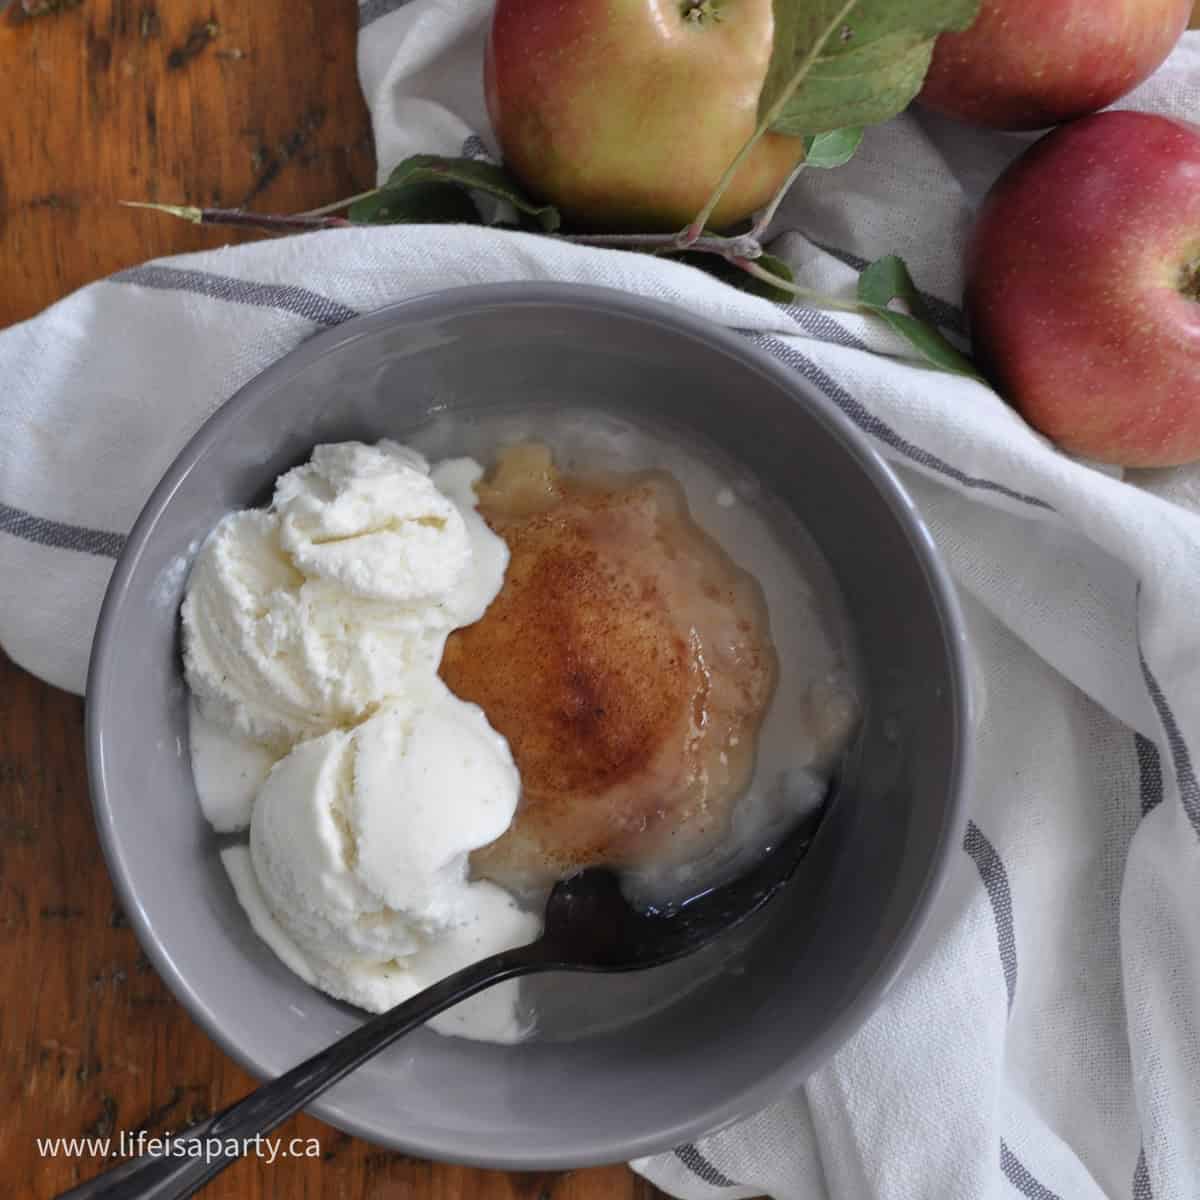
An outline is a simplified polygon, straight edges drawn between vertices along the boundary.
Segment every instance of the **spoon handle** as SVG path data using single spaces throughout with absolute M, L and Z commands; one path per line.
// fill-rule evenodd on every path
M 173 1136 L 163 1154 L 133 1158 L 62 1194 L 56 1200 L 178 1200 L 190 1196 L 253 1146 L 256 1136 L 266 1134 L 384 1048 L 440 1012 L 494 984 L 549 967 L 541 941 L 504 952 L 465 967 L 391 1009 L 367 1021 L 330 1046 L 216 1114 Z

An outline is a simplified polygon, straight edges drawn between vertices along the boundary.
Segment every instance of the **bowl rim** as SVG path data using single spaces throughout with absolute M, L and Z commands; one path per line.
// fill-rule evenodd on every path
M 861 1028 L 899 976 L 943 886 L 966 823 L 966 788 L 973 759 L 966 625 L 952 580 L 928 529 L 906 489 L 863 431 L 812 383 L 742 334 L 672 304 L 607 287 L 568 283 L 514 282 L 453 287 L 407 297 L 314 334 L 259 372 L 210 415 L 182 447 L 149 496 L 132 527 L 107 585 L 91 647 L 85 695 L 85 740 L 89 789 L 97 832 L 117 897 L 139 942 L 159 976 L 205 1033 L 234 1061 L 261 1081 L 271 1074 L 251 1049 L 230 1039 L 194 983 L 176 967 L 169 948 L 158 937 L 132 883 L 132 873 L 119 840 L 105 772 L 103 700 L 110 676 L 121 668 L 112 650 L 114 626 L 152 528 L 202 454 L 239 420 L 240 413 L 260 393 L 280 386 L 326 355 L 393 325 L 495 308 L 554 306 L 603 312 L 656 324 L 710 343 L 753 370 L 772 378 L 811 410 L 845 446 L 897 518 L 927 583 L 946 648 L 952 716 L 952 757 L 941 838 L 929 862 L 923 887 L 901 930 L 853 1001 L 802 1051 L 784 1057 L 773 1072 L 686 1119 L 666 1119 L 656 1128 L 629 1139 L 577 1140 L 546 1151 L 477 1155 L 448 1135 L 442 1141 L 408 1140 L 322 1096 L 306 1110 L 352 1136 L 427 1159 L 505 1170 L 558 1170 L 610 1164 L 664 1152 L 752 1115 L 798 1085 Z

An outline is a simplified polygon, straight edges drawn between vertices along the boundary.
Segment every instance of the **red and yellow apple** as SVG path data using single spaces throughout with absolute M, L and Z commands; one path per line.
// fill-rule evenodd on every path
M 956 118 L 1000 129 L 1038 129 L 1086 115 L 1112 104 L 1152 73 L 1170 53 L 1188 23 L 1193 0 L 984 0 L 978 18 L 970 30 L 939 36 L 920 99 L 926 107 Z
M 1092 459 L 1131 466 L 1167 466 L 1200 459 L 1200 127 L 1151 114 L 1109 110 L 1067 125 L 1042 138 L 1002 175 L 984 202 L 968 245 L 965 298 L 976 355 L 987 374 L 1030 423 L 1066 449 Z
M 599 229 L 670 230 L 686 226 L 706 203 L 728 165 L 755 130 L 759 96 L 771 56 L 774 24 L 771 0 L 497 0 L 485 58 L 485 92 L 491 121 L 507 166 L 534 196 L 557 206 L 572 225 Z M 759 142 L 739 169 L 708 223 L 715 228 L 726 228 L 766 204 L 803 155 L 802 140 L 770 133 Z

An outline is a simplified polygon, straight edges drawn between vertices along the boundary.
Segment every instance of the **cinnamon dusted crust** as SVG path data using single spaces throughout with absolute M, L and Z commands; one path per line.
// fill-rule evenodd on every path
M 511 447 L 479 489 L 481 514 L 510 547 L 511 559 L 502 591 L 479 622 L 450 636 L 440 671 L 454 693 L 481 706 L 493 726 L 508 739 L 522 778 L 522 799 L 513 825 L 501 839 L 472 856 L 476 872 L 516 888 L 547 882 L 583 865 L 683 861 L 709 849 L 726 831 L 731 807 L 749 781 L 757 732 L 773 689 L 776 666 L 761 589 L 691 521 L 680 485 L 662 472 L 576 481 L 558 475 L 544 446 Z

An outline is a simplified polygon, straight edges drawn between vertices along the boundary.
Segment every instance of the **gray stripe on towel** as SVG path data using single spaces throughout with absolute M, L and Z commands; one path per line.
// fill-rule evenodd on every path
M 939 326 L 963 337 L 967 337 L 967 323 L 965 315 L 960 308 L 934 295 L 918 289 L 918 293 Z M 813 245 L 854 269 L 861 272 L 871 261 L 852 253 L 814 240 L 800 233 Z
M 846 347 L 864 351 L 868 350 L 867 345 L 826 313 L 796 305 L 786 305 L 783 310 L 808 333 L 819 339 Z
M 685 1167 L 704 1182 L 715 1188 L 730 1188 L 739 1186 L 736 1182 L 730 1179 L 702 1154 L 694 1144 L 686 1144 L 675 1149 L 674 1154 Z
M 493 161 L 484 141 L 477 134 L 469 134 L 463 143 L 460 152 L 462 157 L 474 160 L 483 160 L 489 162 Z
M 1153 1193 L 1145 1157 L 1144 1146 L 1140 1148 L 1132 1183 L 1132 1194 L 1133 1200 L 1154 1200 Z
M 1002 1171 L 1015 1188 L 1031 1200 L 1061 1200 L 1061 1197 L 1038 1181 L 1021 1162 L 1002 1139 L 1000 1143 L 1000 1161 Z
M 30 542 L 58 549 L 63 549 L 114 559 L 118 557 L 126 539 L 120 534 L 78 526 L 39 517 L 0 503 L 0 531 Z
M 1192 762 L 1190 752 L 1176 718 L 1158 682 L 1144 656 L 1139 635 L 1138 644 L 1139 659 L 1144 681 L 1165 732 L 1178 785 L 1182 805 L 1196 833 L 1200 837 L 1200 786 Z
M 1146 816 L 1160 804 L 1163 798 L 1163 778 L 1161 760 L 1158 750 L 1154 743 L 1136 732 L 1134 736 L 1139 773 L 1139 789 L 1142 817 Z
M 377 20 L 407 5 L 412 0 L 359 0 L 359 18 L 358 22 L 360 30 L 371 24 Z
M 1008 1007 L 1010 1012 L 1014 1001 L 1017 981 L 1017 963 L 1011 891 L 1004 864 L 994 847 L 973 820 L 969 819 L 962 847 L 975 862 L 991 903 L 996 927 L 1000 957 L 1006 984 Z
M 792 367 L 814 384 L 861 429 L 919 465 L 952 479 L 968 488 L 994 492 L 1027 505 L 1050 512 L 1056 511 L 1051 504 L 1035 496 L 1022 493 L 996 482 L 968 475 L 940 458 L 906 440 L 864 406 L 814 362 L 776 337 L 764 334 L 751 334 L 751 339 L 779 360 Z
M 258 283 L 201 271 L 167 267 L 152 264 L 121 271 L 109 277 L 110 282 L 132 284 L 156 289 L 185 291 L 220 300 L 289 312 L 326 327 L 336 326 L 359 314 L 354 309 L 300 286 Z

